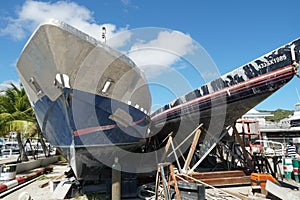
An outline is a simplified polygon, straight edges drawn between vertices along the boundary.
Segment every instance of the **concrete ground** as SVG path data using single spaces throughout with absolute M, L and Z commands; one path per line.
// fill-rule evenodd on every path
M 70 170 L 70 165 L 66 162 L 58 162 L 53 164 L 49 165 L 53 167 L 53 171 L 48 174 L 46 174 L 42 175 L 31 181 L 25 182 L 28 184 L 23 184 L 15 187 L 11 190 L 6 191 L 2 193 L 0 193 L 0 199 L 9 200 L 47 200 L 52 199 L 53 189 L 51 186 L 53 184 L 49 184 L 44 187 L 40 186 L 49 182 L 54 178 L 58 177 L 62 175 Z M 72 200 L 79 200 L 98 199 L 102 199 L 109 200 L 110 198 L 104 195 L 94 194 L 89 194 L 88 196 L 84 195 L 74 197 Z M 38 168 L 33 170 L 19 174 L 18 173 L 16 177 L 25 175 L 33 172 L 41 168 Z M 132 200 L 134 199 L 129 199 Z
M 57 162 L 57 163 L 50 165 L 53 166 L 53 172 L 41 176 L 31 181 L 29 181 L 27 185 L 16 186 L 14 191 L 10 191 L 10 193 L 4 196 L 2 195 L 8 192 L 0 193 L 0 199 L 9 200 L 29 200 L 31 196 L 31 200 L 47 200 L 52 199 L 51 197 L 53 193 L 52 191 L 51 184 L 49 184 L 44 187 L 39 187 L 42 185 L 49 182 L 51 180 L 62 175 L 66 172 L 70 170 L 70 166 L 65 162 Z M 228 191 L 237 194 L 241 194 L 245 196 L 250 195 L 251 191 L 251 186 L 246 186 L 244 187 L 237 187 L 223 188 L 220 190 Z M 234 198 L 230 195 L 223 196 L 225 195 L 220 195 L 220 193 L 213 189 L 206 189 L 206 195 L 207 199 L 218 199 L 219 197 L 225 199 L 240 199 L 238 198 Z M 103 196 L 96 195 L 98 196 L 90 196 L 88 197 L 84 195 L 72 199 L 75 200 L 102 199 L 110 199 Z M 289 183 L 300 187 L 300 183 L 296 183 L 295 181 L 290 180 Z M 21 176 L 36 170 L 36 169 L 22 174 L 18 174 L 17 176 Z M 297 195 L 300 195 L 298 191 L 297 190 Z M 286 191 L 292 192 L 287 189 Z
M 53 172 L 41 176 L 37 178 L 33 182 L 29 181 L 30 183 L 25 186 L 21 185 L 20 186 L 20 188 L 7 195 L 2 198 L 5 200 L 16 200 L 20 199 L 25 200 L 29 199 L 28 196 L 30 195 L 32 200 L 46 200 L 51 199 L 52 192 L 49 184 L 46 186 L 42 188 L 40 186 L 48 182 L 52 179 L 59 176 L 65 174 L 63 173 L 67 171 L 70 169 L 69 165 L 65 162 L 57 162 L 59 163 L 52 164 L 53 168 Z M 21 176 L 24 175 L 29 172 L 27 172 L 22 174 L 17 174 L 17 176 Z M 34 172 L 36 169 L 31 171 L 30 172 Z

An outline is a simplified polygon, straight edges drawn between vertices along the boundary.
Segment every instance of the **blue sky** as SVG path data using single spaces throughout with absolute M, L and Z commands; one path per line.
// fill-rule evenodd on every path
M 71 1 L 27 1 L 15 0 L 13 1 L 2 1 L 0 7 L 0 47 L 1 51 L 0 58 L 0 89 L 4 87 L 8 81 L 18 82 L 18 76 L 15 66 L 17 60 L 24 45 L 38 24 L 49 17 L 60 19 L 84 31 L 90 32 L 96 38 L 99 30 L 100 39 L 100 27 L 105 25 L 109 35 L 113 36 L 124 30 L 128 30 L 147 27 L 157 27 L 180 31 L 204 48 L 215 63 L 220 74 L 224 74 L 293 40 L 300 36 L 299 17 L 300 0 L 283 1 L 275 0 L 229 1 L 214 0 L 206 1 L 174 1 L 169 0 L 163 1 L 153 0 L 149 1 L 143 0 L 112 0 L 90 1 L 83 0 Z M 256 109 L 275 110 L 279 108 L 286 109 L 293 109 L 295 103 L 299 102 L 296 90 L 300 91 L 300 79 L 294 78 L 291 82 L 256 107 Z M 195 79 L 190 82 L 192 89 L 200 86 L 202 82 Z M 169 35 L 170 43 L 176 45 L 176 40 L 172 40 L 173 35 Z M 190 44 L 188 39 L 184 45 Z M 187 74 L 190 70 L 184 70 Z

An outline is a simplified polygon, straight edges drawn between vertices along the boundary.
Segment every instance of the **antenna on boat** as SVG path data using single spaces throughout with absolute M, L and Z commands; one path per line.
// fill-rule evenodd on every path
M 102 38 L 104 41 L 105 44 L 106 42 L 106 29 L 103 25 L 102 30 Z

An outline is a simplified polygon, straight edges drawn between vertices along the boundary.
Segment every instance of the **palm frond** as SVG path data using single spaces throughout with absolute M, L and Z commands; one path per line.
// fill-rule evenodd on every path
M 0 130 L 5 131 L 14 131 L 27 133 L 29 131 L 38 130 L 36 120 L 34 113 L 27 96 L 25 90 L 22 86 L 19 88 L 11 82 L 10 87 L 5 90 L 4 96 L 0 96 Z M 34 128 L 28 128 L 32 126 Z
M 29 133 L 31 134 L 36 132 L 37 128 L 35 123 L 23 120 L 13 120 L 9 122 L 3 127 L 3 129 L 4 131 L 9 132 L 13 131 L 23 133 Z

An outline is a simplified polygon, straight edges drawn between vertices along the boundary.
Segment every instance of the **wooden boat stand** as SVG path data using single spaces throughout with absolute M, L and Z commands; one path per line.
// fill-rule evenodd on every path
M 220 183 L 220 179 L 225 176 L 228 179 L 224 181 L 231 184 L 233 180 L 234 181 L 241 183 L 246 180 L 247 183 L 250 183 L 250 177 L 239 177 L 243 175 L 241 171 L 230 171 L 226 173 L 222 172 L 221 173 L 213 174 L 211 172 L 202 174 L 203 173 L 189 174 L 179 174 L 174 172 L 174 166 L 170 163 L 160 163 L 158 165 L 156 178 L 155 193 L 155 200 L 163 199 L 170 200 L 172 199 L 171 187 L 173 187 L 175 191 L 176 199 L 179 200 L 181 199 L 180 191 L 178 186 L 178 182 L 184 182 L 192 184 L 199 184 L 214 190 L 214 193 L 218 193 L 218 194 L 223 196 L 223 199 L 228 199 L 225 197 L 229 197 L 229 199 L 245 199 L 243 195 L 242 195 L 218 188 L 208 183 Z M 206 179 L 200 180 L 200 177 L 204 178 L 205 177 L 213 177 L 210 179 Z M 205 195 L 210 196 L 210 194 L 203 192 L 206 194 L 202 194 L 202 197 L 205 197 Z M 237 176 L 234 178 L 227 176 Z
M 224 193 L 231 196 L 237 198 L 236 194 L 231 194 L 230 192 L 224 191 L 220 189 L 214 188 L 214 186 L 212 185 L 221 186 L 217 184 L 223 185 L 240 184 L 250 184 L 250 177 L 245 175 L 242 171 L 235 170 L 235 171 L 218 172 L 200 173 L 193 173 L 194 170 L 208 154 L 216 145 L 216 143 L 214 143 L 207 153 L 193 166 L 190 169 L 190 164 L 200 137 L 202 124 L 200 124 L 190 135 L 175 148 L 172 133 L 169 134 L 167 143 L 165 147 L 165 151 L 161 159 L 162 163 L 159 163 L 157 169 L 155 191 L 155 199 L 159 199 L 161 196 L 164 199 L 171 199 L 171 187 L 174 188 L 177 199 L 181 199 L 180 196 L 180 192 L 178 186 L 178 181 L 194 184 L 200 184 L 206 187 L 212 188 L 219 191 L 220 193 Z M 186 159 L 180 149 L 181 145 L 187 141 L 194 134 L 194 138 L 192 142 L 188 154 Z M 164 162 L 166 157 L 172 156 L 170 155 L 174 154 L 178 169 L 179 173 L 175 173 L 174 168 L 172 164 L 168 162 Z M 184 164 L 182 168 L 181 166 L 176 151 L 178 150 L 184 160 Z M 167 155 L 167 154 L 171 146 L 172 152 Z M 242 143 L 241 139 L 238 136 L 236 140 L 240 139 L 239 143 Z M 233 131 L 237 134 L 237 129 Z M 244 156 L 246 153 L 244 150 Z M 220 138 L 222 138 L 223 134 Z
M 174 186 L 175 191 L 177 200 L 181 200 L 180 195 L 175 174 L 173 165 L 170 163 L 162 163 L 158 164 L 156 179 L 155 192 L 155 200 L 159 200 L 158 199 L 160 195 L 159 192 L 159 188 L 161 184 L 163 187 L 162 196 L 163 194 L 164 199 L 168 200 L 171 199 L 170 187 L 173 186 Z M 168 179 L 167 181 L 166 174 L 164 168 L 164 167 L 168 167 L 170 173 Z
M 164 161 L 167 153 L 169 150 L 170 145 L 172 148 L 172 152 L 166 156 L 169 157 L 173 154 L 174 154 L 177 164 L 180 173 L 187 173 L 190 168 L 190 164 L 198 143 L 199 138 L 201 134 L 201 128 L 203 124 L 200 124 L 193 132 L 175 148 L 174 145 L 172 134 L 173 133 L 169 134 L 167 143 L 165 147 L 165 153 L 162 157 L 161 161 Z M 186 160 L 179 148 L 190 138 L 193 134 L 195 134 L 187 157 Z M 178 150 L 180 153 L 182 158 L 185 162 L 183 167 L 182 169 L 176 151 Z

